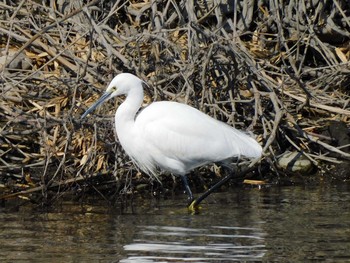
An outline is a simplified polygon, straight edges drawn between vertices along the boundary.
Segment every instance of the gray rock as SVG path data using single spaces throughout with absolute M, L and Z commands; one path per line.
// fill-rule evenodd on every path
M 286 152 L 279 158 L 278 162 L 278 166 L 285 170 L 303 174 L 308 174 L 312 171 L 313 165 L 311 161 L 309 159 L 299 152 L 293 151 L 295 152 Z

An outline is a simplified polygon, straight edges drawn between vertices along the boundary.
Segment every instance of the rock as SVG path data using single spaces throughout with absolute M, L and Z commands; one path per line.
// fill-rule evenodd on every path
M 32 67 L 32 62 L 30 58 L 28 58 L 25 54 L 21 53 L 8 65 L 7 64 L 7 69 L 18 69 L 27 70 Z M 3 70 L 3 66 L 5 65 L 16 55 L 17 51 L 13 50 L 9 50 L 7 55 L 6 56 L 5 52 L 0 53 L 0 70 Z
M 350 153 L 350 146 L 346 146 L 350 144 L 350 130 L 346 123 L 339 121 L 330 121 L 328 128 L 329 135 L 332 139 L 332 145 L 336 147 L 341 147 L 341 151 L 348 153 Z M 343 161 L 342 163 L 335 165 L 332 171 L 332 180 L 350 181 L 350 160 L 343 160 L 340 155 L 335 153 L 331 153 L 330 156 L 338 158 Z
M 331 121 L 328 128 L 329 134 L 333 141 L 334 146 L 339 147 L 339 146 L 350 145 L 350 130 L 347 126 L 346 123 L 339 121 Z M 341 150 L 345 152 L 350 153 L 350 148 L 349 146 L 347 147 L 342 147 L 342 149 Z
M 312 171 L 313 165 L 311 161 L 301 153 L 299 152 L 293 151 L 295 152 L 287 152 L 282 155 L 279 159 L 278 162 L 279 167 L 283 168 L 282 169 L 297 173 L 304 174 L 304 175 L 308 174 Z

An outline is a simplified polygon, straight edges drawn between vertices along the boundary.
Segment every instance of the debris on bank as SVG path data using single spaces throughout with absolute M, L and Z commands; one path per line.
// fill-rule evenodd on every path
M 153 100 L 173 100 L 186 103 L 232 126 L 254 133 L 264 148 L 264 157 L 252 179 L 267 181 L 287 177 L 289 172 L 294 172 L 295 164 L 278 165 L 280 158 L 290 152 L 311 166 L 305 171 L 328 178 L 326 171 L 338 169 L 341 180 L 349 181 L 350 138 L 349 133 L 350 103 L 350 3 L 344 0 L 330 3 L 319 1 L 275 5 L 272 1 L 264 3 L 260 1 L 206 1 L 206 6 L 200 1 L 136 1 L 75 1 L 67 3 L 52 1 L 23 1 L 18 5 L 10 1 L 0 5 L 1 26 L 0 59 L 1 84 L 0 109 L 0 195 L 2 199 L 30 195 L 35 192 L 44 199 L 59 198 L 64 191 L 72 191 L 79 194 L 87 189 L 103 195 L 111 192 L 115 195 L 138 190 L 140 185 L 149 185 L 151 190 L 157 184 L 137 171 L 116 140 L 112 123 L 115 107 L 119 105 L 103 107 L 84 122 L 80 120 L 81 114 L 97 99 L 111 79 L 120 72 L 131 72 L 145 80 L 149 85 L 144 102 L 145 106 Z M 199 169 L 200 180 L 195 175 L 190 178 L 209 185 L 220 175 L 214 167 Z M 164 191 L 173 181 L 172 177 L 162 175 L 163 186 L 157 186 Z

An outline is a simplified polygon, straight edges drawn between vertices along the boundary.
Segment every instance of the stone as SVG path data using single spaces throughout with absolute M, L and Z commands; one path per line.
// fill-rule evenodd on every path
M 286 170 L 297 173 L 304 174 L 308 174 L 312 171 L 313 165 L 311 161 L 305 156 L 301 153 L 296 151 L 292 152 L 286 152 L 279 158 L 278 162 L 278 166 L 285 170 Z

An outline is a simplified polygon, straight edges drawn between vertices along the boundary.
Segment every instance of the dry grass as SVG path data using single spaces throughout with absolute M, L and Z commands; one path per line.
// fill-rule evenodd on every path
M 350 71 L 350 4 L 346 0 L 330 1 L 312 1 L 313 5 L 296 1 L 270 1 L 264 5 L 258 5 L 262 1 L 172 1 L 168 0 L 154 1 L 71 1 L 65 6 L 53 1 L 23 1 L 17 4 L 5 0 L 0 3 L 1 28 L 0 83 L 1 87 L 0 106 L 0 187 L 3 193 L 18 191 L 40 191 L 47 197 L 47 189 L 55 187 L 57 193 L 78 184 L 80 188 L 87 177 L 99 175 L 111 175 L 116 179 L 118 191 L 126 189 L 131 180 L 148 180 L 137 172 L 116 141 L 112 124 L 113 106 L 104 107 L 84 124 L 80 124 L 80 116 L 96 99 L 114 75 L 120 72 L 133 72 L 151 84 L 145 103 L 155 100 L 177 100 L 191 105 L 238 128 L 252 130 L 263 144 L 266 157 L 262 162 L 271 165 L 270 170 L 279 173 L 274 161 L 277 156 L 288 150 L 302 151 L 317 167 L 330 163 L 338 163 L 341 158 L 349 159 L 350 154 L 332 145 L 331 139 L 321 134 L 331 119 L 349 123 L 350 111 L 349 101 Z M 337 152 L 337 158 L 329 156 Z

